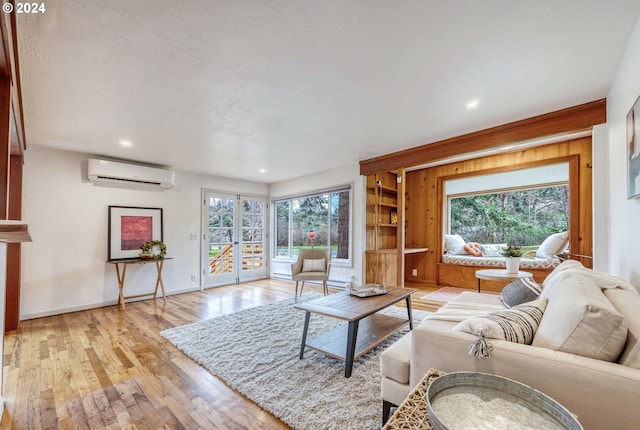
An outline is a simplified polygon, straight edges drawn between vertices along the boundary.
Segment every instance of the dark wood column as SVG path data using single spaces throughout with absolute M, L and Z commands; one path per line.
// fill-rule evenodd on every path
M 10 158 L 11 144 L 11 129 L 10 125 L 11 111 L 11 86 L 9 78 L 0 76 L 0 220 L 6 220 L 8 215 L 9 185 Z
M 20 321 L 20 300 L 21 278 L 21 243 L 7 243 L 7 268 L 5 302 L 5 332 L 17 329 Z M 9 191 L 8 220 L 22 220 L 22 187 L 23 157 L 20 155 L 11 155 L 10 160 Z
M 23 121 L 22 97 L 18 53 L 16 23 L 16 14 L 0 14 L 0 168 L 0 220 L 22 220 L 22 185 L 24 154 L 27 148 Z M 19 241 L 8 241 L 7 250 L 5 309 L 5 331 L 16 329 L 19 321 L 21 277 L 21 249 L 19 243 L 10 243 Z

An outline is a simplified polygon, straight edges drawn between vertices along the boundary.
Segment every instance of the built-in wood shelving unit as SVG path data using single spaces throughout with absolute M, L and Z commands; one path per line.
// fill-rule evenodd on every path
M 400 169 L 396 172 L 383 172 L 367 176 L 366 231 L 366 283 L 383 284 L 387 286 L 404 286 L 404 255 L 426 252 L 428 248 L 405 248 L 405 174 L 404 169 Z

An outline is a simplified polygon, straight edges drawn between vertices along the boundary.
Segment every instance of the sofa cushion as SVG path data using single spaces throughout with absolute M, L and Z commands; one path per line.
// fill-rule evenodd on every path
M 408 384 L 410 375 L 411 345 L 411 333 L 405 335 L 382 352 L 380 359 L 380 368 L 382 376 L 392 379 L 403 384 Z
M 605 295 L 616 309 L 619 312 L 623 315 L 627 323 L 628 329 L 626 342 L 618 361 L 620 364 L 638 369 L 640 369 L 640 295 L 634 292 L 617 288 L 603 290 Z
M 607 299 L 598 285 L 596 280 L 586 269 L 584 273 L 577 273 L 564 277 L 555 277 L 554 282 L 547 282 L 552 275 L 547 276 L 541 298 L 548 298 L 547 307 L 532 344 L 536 346 L 608 361 L 615 361 L 624 347 L 627 333 L 627 325 L 624 318 Z
M 524 278 L 513 281 L 503 288 L 499 296 L 501 301 L 506 308 L 510 308 L 517 305 L 535 300 L 539 297 L 542 290 L 542 286 L 530 278 Z
M 535 256 L 539 258 L 548 258 L 553 256 L 559 253 L 565 249 L 568 243 L 569 235 L 568 237 L 568 232 L 562 232 L 560 233 L 552 234 L 545 239 L 536 252 Z
M 470 333 L 480 337 L 491 338 L 526 344 L 531 344 L 546 307 L 547 300 L 545 299 L 535 301 L 521 304 L 508 309 L 492 312 L 483 316 L 469 318 L 462 321 L 453 328 L 456 331 L 460 331 Z

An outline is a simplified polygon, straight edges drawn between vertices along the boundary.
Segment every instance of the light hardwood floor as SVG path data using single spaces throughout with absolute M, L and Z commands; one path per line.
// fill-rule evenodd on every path
M 5 412 L 0 423 L 1 429 L 228 429 L 289 429 L 285 424 L 236 392 L 184 355 L 158 334 L 165 329 L 203 320 L 292 297 L 294 289 L 294 282 L 277 280 L 263 280 L 167 297 L 167 305 L 161 300 L 147 300 L 128 303 L 124 312 L 118 305 L 21 322 L 19 329 L 6 335 L 3 359 Z M 414 295 L 414 308 L 421 308 L 419 297 L 432 290 L 424 290 Z M 305 292 L 321 289 L 305 286 Z

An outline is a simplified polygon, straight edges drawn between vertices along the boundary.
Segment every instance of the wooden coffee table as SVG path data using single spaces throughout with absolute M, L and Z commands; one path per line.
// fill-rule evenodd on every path
M 407 324 L 413 329 L 411 306 L 411 295 L 418 290 L 414 289 L 387 287 L 388 294 L 363 298 L 352 295 L 347 291 L 331 295 L 307 302 L 295 304 L 295 308 L 306 311 L 300 354 L 302 360 L 306 347 L 322 352 L 337 359 L 345 361 L 345 377 L 349 378 L 352 374 L 353 362 L 382 342 Z M 334 329 L 319 335 L 307 341 L 307 336 L 310 319 L 312 313 L 340 319 L 349 322 Z M 402 300 L 406 301 L 408 319 L 404 319 L 376 313 Z

